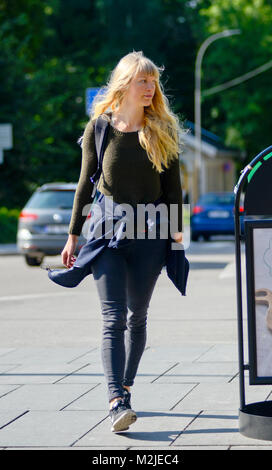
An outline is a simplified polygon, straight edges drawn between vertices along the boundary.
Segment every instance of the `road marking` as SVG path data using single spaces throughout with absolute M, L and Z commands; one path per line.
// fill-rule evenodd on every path
M 32 299 L 53 296 L 62 296 L 67 295 L 67 292 L 57 292 L 53 293 L 45 293 L 33 294 L 29 294 L 5 296 L 0 297 L 0 301 L 10 301 L 17 300 Z M 81 290 L 80 295 L 82 295 L 83 294 Z

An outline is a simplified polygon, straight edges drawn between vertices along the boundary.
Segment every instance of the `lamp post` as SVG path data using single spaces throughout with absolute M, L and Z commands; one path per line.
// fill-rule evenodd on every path
M 202 176 L 203 165 L 201 151 L 201 69 L 203 57 L 206 50 L 209 45 L 216 40 L 223 37 L 227 37 L 233 35 L 242 33 L 239 29 L 234 29 L 232 30 L 225 30 L 222 32 L 214 34 L 209 37 L 203 42 L 198 51 L 195 64 L 195 111 L 194 109 L 195 117 L 195 141 L 196 139 L 195 158 L 196 172 L 198 180 L 198 193 L 197 197 L 204 192 L 204 180 Z

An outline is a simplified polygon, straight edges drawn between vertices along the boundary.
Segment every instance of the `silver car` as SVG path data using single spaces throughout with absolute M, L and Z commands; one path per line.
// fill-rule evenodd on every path
M 42 263 L 44 256 L 56 255 L 60 255 L 67 241 L 68 236 L 68 232 L 72 211 L 74 197 L 77 184 L 73 183 L 47 183 L 38 188 L 33 194 L 28 201 L 21 212 L 19 217 L 17 235 L 17 247 L 19 252 L 25 256 L 26 263 L 30 266 L 38 266 Z M 78 240 L 77 247 L 75 253 L 76 256 L 80 249 L 86 242 L 85 237 L 81 234 Z

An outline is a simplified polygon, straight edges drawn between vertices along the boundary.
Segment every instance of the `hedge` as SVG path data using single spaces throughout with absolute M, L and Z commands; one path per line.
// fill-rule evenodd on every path
M 19 214 L 20 214 L 20 209 L 8 209 L 5 207 L 0 207 L 0 243 L 16 243 L 17 230 Z

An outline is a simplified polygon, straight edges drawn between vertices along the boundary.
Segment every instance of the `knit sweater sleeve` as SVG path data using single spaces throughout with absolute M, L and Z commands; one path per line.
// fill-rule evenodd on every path
M 172 214 L 174 214 L 173 227 L 175 228 L 177 227 L 179 232 L 183 232 L 183 199 L 180 172 L 179 159 L 174 159 L 170 164 L 163 174 L 162 183 L 163 198 L 168 208 L 169 217 L 171 217 L 171 204 L 177 204 L 176 209 L 173 205 L 174 210 L 173 210 Z M 177 221 L 175 216 L 177 212 Z
M 90 180 L 90 177 L 96 172 L 98 161 L 95 143 L 94 121 L 90 120 L 86 126 L 84 131 L 82 143 L 82 156 L 81 169 L 79 179 L 75 193 L 71 218 L 68 233 L 80 236 L 82 229 L 84 223 L 88 214 L 89 206 L 91 202 L 91 196 L 93 188 L 93 184 Z

